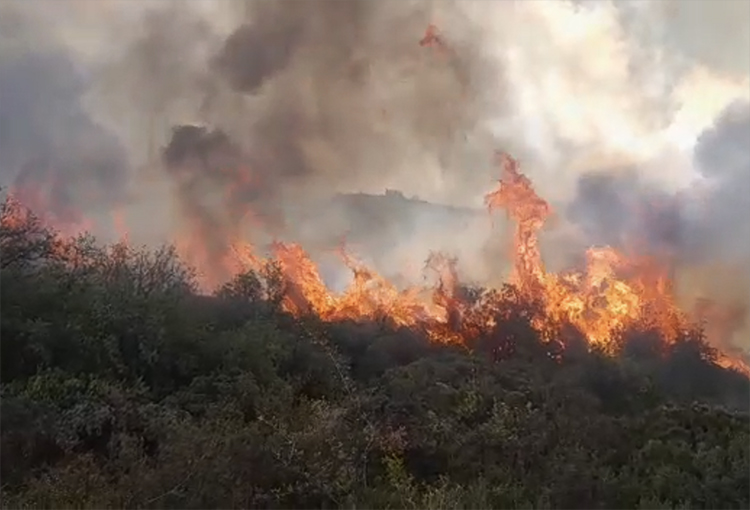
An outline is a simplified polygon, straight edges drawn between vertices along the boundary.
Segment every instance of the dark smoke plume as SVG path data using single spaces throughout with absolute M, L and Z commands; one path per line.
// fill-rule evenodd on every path
M 106 211 L 113 205 L 125 200 L 125 190 L 128 176 L 126 155 L 116 138 L 91 119 L 80 102 L 88 83 L 64 52 L 42 52 L 20 56 L 0 52 L 0 172 L 1 184 L 9 188 L 32 207 L 44 209 L 44 213 L 61 222 L 75 223 L 81 211 L 95 212 Z
M 210 199 L 218 180 L 224 180 L 226 185 L 231 185 L 233 180 L 232 173 L 241 168 L 241 152 L 222 131 L 208 131 L 205 127 L 183 126 L 174 130 L 172 139 L 164 152 L 165 167 L 177 184 L 180 205 L 200 239 L 205 244 L 210 260 L 220 260 L 227 248 L 228 239 L 223 236 L 227 224 L 236 225 L 240 219 L 236 217 L 224 218 L 211 208 Z M 224 196 L 219 199 L 231 201 L 228 208 L 231 213 L 242 205 L 235 203 L 241 198 L 234 195 Z
M 699 204 L 697 223 L 692 249 L 700 252 L 705 257 L 718 257 L 726 260 L 739 259 L 750 262 L 750 103 L 739 102 L 731 105 L 719 117 L 712 128 L 703 133 L 699 139 L 695 152 L 696 163 L 707 182 L 708 191 Z
M 271 4 L 266 4 L 255 14 L 260 20 L 252 24 L 244 24 L 228 38 L 222 51 L 214 60 L 214 66 L 228 81 L 235 90 L 250 93 L 256 92 L 265 80 L 288 65 L 296 46 L 299 42 L 304 28 L 304 19 L 292 15 L 278 18 L 272 21 L 264 18 L 268 16 L 273 16 Z M 304 4 L 290 5 L 290 11 Z M 261 11 L 263 7 L 269 12 L 265 14 Z
M 683 296 L 698 300 L 709 320 L 708 329 L 716 334 L 714 341 L 727 349 L 733 341 L 746 344 L 750 301 L 750 144 L 750 105 L 744 102 L 730 105 L 699 138 L 695 151 L 695 163 L 704 178 L 702 182 L 680 193 L 669 194 L 647 183 L 632 169 L 586 174 L 579 178 L 576 197 L 567 208 L 567 217 L 581 228 L 587 244 L 611 245 L 622 248 L 635 245 L 642 251 L 651 250 L 658 255 L 668 255 L 674 264 L 679 287 Z
M 443 38 L 451 51 L 443 53 L 418 45 L 430 21 L 430 4 L 388 1 L 376 2 L 311 0 L 249 2 L 246 22 L 236 29 L 207 61 L 207 68 L 215 74 L 216 84 L 204 103 L 206 127 L 177 126 L 162 155 L 169 175 L 176 181 L 181 203 L 193 221 L 210 226 L 212 245 L 228 247 L 248 209 L 276 236 L 283 225 L 287 234 L 295 235 L 296 215 L 316 214 L 304 208 L 338 192 L 383 186 L 395 178 L 412 180 L 451 179 L 457 196 L 472 177 L 451 174 L 424 176 L 417 165 L 407 170 L 404 164 L 430 153 L 448 161 L 465 142 L 464 135 L 477 129 L 497 94 L 497 67 L 481 52 L 481 36 L 468 35 L 472 25 L 459 17 L 453 18 Z M 228 96 L 244 105 L 233 115 L 217 114 Z M 222 201 L 205 200 L 213 194 L 230 195 Z
M 750 104 L 736 103 L 731 105 L 720 115 L 715 124 L 700 136 L 695 151 L 695 164 L 704 178 L 703 182 L 679 193 L 669 193 L 647 182 L 632 168 L 628 168 L 585 174 L 579 178 L 576 196 L 567 209 L 568 218 L 580 225 L 590 242 L 622 247 L 626 241 L 638 240 L 650 247 L 661 247 L 680 254 L 685 262 L 699 263 L 718 258 L 750 260 L 750 231 L 747 220 L 750 216 L 750 204 L 747 200 L 750 195 Z
M 587 245 L 611 246 L 621 249 L 631 250 L 635 249 L 641 254 L 684 259 L 687 240 L 685 236 L 686 222 L 683 213 L 683 197 L 679 194 L 670 194 L 648 183 L 631 167 L 604 172 L 600 171 L 582 175 L 578 181 L 575 198 L 566 208 L 567 218 L 576 224 L 582 231 Z

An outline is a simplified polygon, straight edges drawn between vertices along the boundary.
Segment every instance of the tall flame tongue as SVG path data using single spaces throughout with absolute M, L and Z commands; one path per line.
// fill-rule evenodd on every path
M 514 265 L 511 279 L 524 293 L 533 293 L 543 288 L 545 277 L 545 273 L 539 248 L 537 234 L 552 211 L 548 203 L 539 197 L 534 190 L 530 180 L 519 172 L 519 166 L 516 160 L 504 153 L 499 153 L 497 157 L 502 167 L 502 173 L 499 189 L 486 195 L 485 201 L 490 213 L 498 209 L 505 209 L 509 217 L 517 223 L 514 236 L 513 257 Z
M 440 283 L 434 292 L 432 301 L 424 298 L 424 291 L 413 286 L 402 291 L 371 268 L 367 267 L 341 248 L 339 254 L 344 263 L 353 272 L 353 281 L 341 295 L 334 294 L 326 287 L 315 264 L 299 245 L 277 242 L 272 245 L 274 258 L 281 268 L 286 286 L 286 292 L 282 305 L 285 310 L 297 316 L 313 314 L 326 321 L 347 320 L 365 320 L 388 321 L 396 326 L 423 329 L 433 340 L 443 342 L 460 341 L 461 337 L 447 328 L 451 307 L 455 306 L 446 287 L 453 285 L 453 281 Z M 455 276 L 455 270 L 445 268 L 448 263 L 436 258 L 433 265 L 441 271 Z
M 499 154 L 498 159 L 503 168 L 499 188 L 484 198 L 490 212 L 503 208 L 516 224 L 513 249 L 513 270 L 511 279 L 525 298 L 542 302 L 547 313 L 543 319 L 538 319 L 537 327 L 544 329 L 553 324 L 570 323 L 576 326 L 591 343 L 609 349 L 615 348 L 610 343 L 618 331 L 631 325 L 657 329 L 665 338 L 673 340 L 686 323 L 676 307 L 665 273 L 651 259 L 628 259 L 622 254 L 609 247 L 588 249 L 585 273 L 551 274 L 545 271 L 538 243 L 538 232 L 553 211 L 548 203 L 537 195 L 530 180 L 519 172 L 519 163 L 507 154 Z
M 516 225 L 513 241 L 513 264 L 512 281 L 519 289 L 523 298 L 541 302 L 546 312 L 543 317 L 535 319 L 535 327 L 544 332 L 552 326 L 568 323 L 579 329 L 590 343 L 611 352 L 618 347 L 612 343 L 619 332 L 627 328 L 656 331 L 668 342 L 674 342 L 696 317 L 688 317 L 677 306 L 667 263 L 661 263 L 653 256 L 627 256 L 610 247 L 597 247 L 588 249 L 585 273 L 550 274 L 545 271 L 536 235 L 552 212 L 548 203 L 536 194 L 530 180 L 519 172 L 519 163 L 507 154 L 499 154 L 498 159 L 503 168 L 499 188 L 484 198 L 490 212 L 503 208 Z M 750 376 L 750 369 L 744 362 L 719 353 L 717 362 L 724 367 L 731 367 Z
M 563 326 L 573 325 L 591 345 L 613 353 L 618 349 L 617 340 L 623 330 L 654 330 L 664 341 L 665 348 L 695 321 L 712 317 L 724 325 L 737 320 L 704 303 L 690 317 L 679 310 L 672 289 L 668 265 L 657 261 L 655 256 L 625 254 L 607 246 L 588 249 L 584 271 L 556 274 L 545 271 L 537 235 L 553 212 L 549 204 L 537 195 L 530 180 L 520 172 L 518 161 L 502 152 L 496 156 L 502 171 L 498 189 L 486 195 L 485 202 L 491 214 L 501 208 L 514 223 L 511 282 L 515 288 L 510 299 L 539 304 L 543 313 L 533 316 L 532 324 L 546 340 L 553 340 Z M 343 293 L 334 293 L 327 288 L 315 263 L 300 245 L 276 242 L 271 245 L 271 260 L 257 256 L 251 244 L 237 241 L 220 257 L 201 260 L 198 270 L 207 270 L 219 263 L 221 272 L 235 273 L 244 268 L 261 270 L 272 261 L 280 270 L 285 287 L 282 308 L 295 316 L 313 315 L 325 321 L 356 320 L 379 321 L 423 332 L 434 342 L 467 344 L 496 327 L 495 317 L 502 312 L 500 295 L 508 297 L 507 293 L 487 292 L 469 302 L 460 290 L 455 260 L 437 252 L 428 258 L 424 270 L 436 276 L 434 285 L 401 289 L 341 247 L 337 254 L 353 275 L 352 282 Z M 13 230 L 24 221 L 18 194 L 12 194 L 4 205 L 2 221 L 4 230 Z M 717 363 L 750 375 L 750 368 L 739 358 L 718 353 Z M 72 243 L 62 236 L 56 236 L 54 246 L 60 260 L 67 260 Z M 204 252 L 191 250 L 191 245 L 178 245 L 183 255 L 193 261 Z M 127 228 L 115 217 L 124 249 L 127 242 Z M 33 193 L 21 196 L 25 206 L 38 204 Z M 715 320 L 707 332 L 723 335 Z
M 511 280 L 517 290 L 516 299 L 541 304 L 544 313 L 533 318 L 533 326 L 550 341 L 562 325 L 571 324 L 582 333 L 589 343 L 610 352 L 618 348 L 614 341 L 624 329 L 656 331 L 668 343 L 674 342 L 689 325 L 689 319 L 676 305 L 667 269 L 648 256 L 627 256 L 610 247 L 588 249 L 585 271 L 554 274 L 545 270 L 538 242 L 538 232 L 553 212 L 548 203 L 537 195 L 530 180 L 520 172 L 518 162 L 502 152 L 496 156 L 502 170 L 499 188 L 485 196 L 485 201 L 490 213 L 502 208 L 515 224 L 512 252 L 513 265 Z M 334 294 L 327 288 L 315 264 L 300 245 L 277 242 L 272 245 L 273 259 L 280 267 L 286 286 L 283 308 L 294 316 L 314 315 L 325 321 L 352 320 L 374 320 L 423 331 L 434 341 L 446 343 L 467 343 L 495 326 L 493 318 L 498 312 L 497 301 L 491 293 L 471 304 L 461 298 L 455 260 L 440 254 L 431 254 L 424 268 L 437 276 L 437 283 L 431 288 L 413 287 L 401 290 L 375 271 L 356 259 L 342 247 L 338 251 L 340 258 L 353 275 L 352 282 L 342 294 Z M 720 355 L 719 363 L 750 375 L 750 371 L 741 361 Z M 257 268 L 262 261 L 252 256 L 245 263 Z

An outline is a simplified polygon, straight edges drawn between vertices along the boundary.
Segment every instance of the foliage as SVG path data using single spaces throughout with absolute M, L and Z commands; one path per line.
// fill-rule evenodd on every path
M 29 214 L 16 221 L 3 221 L 1 230 L 1 401 L 2 499 L 4 507 L 104 508 L 317 507 L 376 508 L 747 508 L 750 504 L 750 430 L 748 426 L 748 380 L 716 366 L 699 332 L 662 353 L 646 331 L 623 336 L 621 355 L 614 357 L 580 347 L 573 336 L 560 343 L 542 342 L 527 322 L 533 313 L 510 301 L 497 330 L 466 347 L 432 345 L 417 332 L 376 324 L 323 324 L 313 319 L 295 319 L 279 311 L 283 290 L 277 267 L 239 275 L 213 296 L 197 296 L 191 273 L 169 248 L 151 252 L 120 246 L 100 248 L 87 238 L 63 242 Z

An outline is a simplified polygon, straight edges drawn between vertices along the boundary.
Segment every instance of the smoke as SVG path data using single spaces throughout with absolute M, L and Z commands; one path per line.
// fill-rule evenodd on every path
M 498 85 L 498 69 L 484 53 L 481 34 L 465 40 L 450 34 L 466 34 L 472 26 L 456 14 L 454 23 L 444 29 L 452 53 L 446 57 L 417 45 L 430 19 L 427 3 L 377 2 L 335 2 L 321 0 L 310 2 L 259 2 L 250 11 L 250 21 L 232 34 L 215 62 L 221 78 L 241 93 L 258 100 L 245 137 L 256 168 L 281 194 L 269 198 L 299 199 L 300 190 L 306 196 L 320 189 L 342 191 L 367 189 L 380 191 L 386 186 L 397 187 L 405 181 L 438 191 L 452 175 L 441 168 L 405 167 L 432 158 L 447 160 L 460 148 L 463 137 L 477 130 L 492 103 L 501 102 L 488 92 Z
M 698 229 L 698 239 L 691 247 L 707 258 L 741 259 L 750 260 L 750 205 L 747 200 L 750 195 L 750 115 L 750 103 L 740 102 L 730 105 L 719 117 L 714 125 L 703 133 L 698 141 L 695 153 L 696 163 L 705 179 L 708 190 L 700 209 L 700 225 Z
M 679 255 L 684 252 L 684 222 L 681 212 L 681 203 L 678 195 L 671 195 L 643 181 L 634 167 L 625 167 L 608 171 L 584 174 L 579 180 L 575 199 L 567 206 L 566 213 L 568 218 L 579 226 L 588 244 L 614 246 L 620 248 L 626 247 L 630 243 L 638 243 L 641 248 L 655 252 Z
M 24 22 L 14 23 L 12 6 L 3 4 L 0 18 L 9 21 L 2 29 L 7 38 L 0 38 L 0 185 L 9 188 L 20 197 L 61 224 L 81 222 L 84 211 L 92 215 L 106 211 L 127 199 L 124 192 L 128 177 L 126 152 L 116 137 L 102 128 L 85 109 L 81 100 L 92 80 L 63 49 L 45 46 L 43 39 L 38 40 L 38 48 L 20 50 L 11 43 L 33 38 L 31 27 Z
M 587 174 L 579 179 L 576 197 L 567 208 L 567 216 L 581 231 L 586 244 L 610 245 L 622 248 L 638 246 L 640 252 L 650 251 L 659 256 L 668 255 L 674 267 L 680 294 L 686 303 L 699 303 L 715 342 L 726 347 L 734 342 L 746 344 L 749 332 L 750 292 L 750 228 L 748 224 L 750 209 L 747 199 L 750 194 L 750 103 L 742 101 L 730 104 L 718 117 L 715 123 L 699 135 L 694 152 L 694 165 L 702 177 L 698 184 L 678 192 L 669 192 L 640 178 L 633 167 Z
M 564 261 L 582 243 L 621 244 L 634 237 L 648 238 L 648 245 L 671 250 L 687 260 L 741 259 L 744 248 L 727 225 L 739 210 L 738 188 L 708 175 L 729 162 L 726 151 L 715 149 L 709 165 L 691 157 L 699 138 L 731 101 L 748 97 L 748 19 L 743 1 L 681 2 L 615 2 L 356 1 L 336 0 L 144 2 L 71 0 L 64 2 L 3 2 L 0 116 L 3 120 L 2 173 L 16 177 L 26 160 L 45 153 L 44 175 L 25 170 L 26 179 L 60 183 L 48 207 L 85 209 L 93 203 L 112 209 L 125 200 L 132 238 L 180 241 L 205 251 L 196 262 L 219 267 L 236 239 L 262 244 L 269 237 L 302 238 L 310 245 L 327 245 L 348 232 L 367 233 L 370 240 L 359 243 L 366 258 L 403 269 L 434 247 L 460 253 L 463 273 L 477 279 L 493 277 L 500 262 L 486 253 L 505 225 L 499 217 L 493 233 L 484 217 L 453 224 L 431 211 L 394 214 L 398 228 L 385 227 L 352 212 L 356 204 L 320 210 L 335 193 L 399 191 L 435 203 L 478 209 L 498 173 L 491 160 L 494 149 L 505 149 L 518 157 L 542 197 L 549 198 L 561 221 L 546 236 L 547 251 Z M 434 23 L 442 45 L 419 45 L 429 23 Z M 640 213 L 661 204 L 658 218 Z M 381 207 L 399 209 L 385 198 Z
M 705 131 L 699 139 L 695 152 L 696 163 L 705 179 L 707 188 L 693 220 L 697 225 L 693 230 L 690 248 L 704 263 L 705 270 L 694 275 L 693 287 L 701 290 L 703 295 L 723 304 L 725 310 L 732 310 L 735 318 L 735 343 L 747 349 L 747 340 L 750 336 L 750 232 L 748 221 L 750 214 L 750 130 L 750 103 L 744 101 L 731 104 L 719 117 L 713 126 Z
M 238 221 L 250 211 L 272 235 L 294 235 L 299 220 L 311 213 L 306 208 L 335 192 L 372 190 L 416 184 L 427 190 L 451 187 L 455 197 L 465 193 L 468 179 L 451 172 L 451 166 L 438 165 L 429 173 L 428 160 L 448 162 L 464 149 L 467 134 L 481 133 L 482 119 L 503 103 L 493 90 L 502 76 L 495 62 L 482 51 L 487 45 L 479 34 L 468 37 L 472 24 L 462 19 L 454 8 L 443 8 L 453 21 L 439 36 L 445 46 L 429 49 L 418 44 L 430 20 L 429 4 L 396 2 L 336 2 L 319 0 L 303 2 L 255 2 L 247 4 L 246 19 L 206 61 L 205 72 L 213 79 L 211 93 L 202 104 L 203 123 L 222 133 L 216 140 L 196 126 L 185 125 L 175 128 L 163 155 L 170 176 L 180 176 L 193 184 L 177 186 L 179 200 L 192 225 L 211 232 L 212 245 L 228 246 L 237 236 Z M 230 198 L 207 207 L 205 198 L 214 193 Z M 222 106 L 229 97 L 237 104 L 236 112 L 228 113 Z M 231 168 L 216 154 L 232 152 Z M 185 161 L 187 153 L 201 164 Z M 318 225 L 324 236 L 329 225 Z M 214 221 L 217 216 L 229 219 L 225 222 Z M 492 153 L 489 142 L 483 152 Z M 286 204 L 295 204 L 297 214 Z

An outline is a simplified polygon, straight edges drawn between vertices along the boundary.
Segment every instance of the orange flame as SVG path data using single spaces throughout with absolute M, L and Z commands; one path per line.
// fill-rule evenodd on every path
M 516 225 L 512 249 L 513 263 L 512 282 L 518 290 L 520 299 L 541 303 L 545 314 L 534 318 L 533 326 L 541 332 L 558 331 L 561 325 L 570 324 L 580 331 L 589 342 L 611 352 L 617 349 L 613 339 L 623 330 L 633 327 L 656 330 L 669 342 L 689 327 L 690 317 L 678 309 L 666 268 L 650 257 L 627 257 L 609 246 L 588 249 L 585 271 L 560 274 L 549 273 L 545 270 L 538 242 L 538 233 L 552 213 L 550 205 L 537 195 L 530 180 L 520 173 L 518 162 L 506 154 L 498 154 L 502 172 L 499 188 L 484 197 L 490 212 L 503 208 Z M 357 260 L 342 247 L 339 251 L 340 257 L 353 275 L 352 283 L 340 296 L 330 291 L 323 281 L 316 265 L 300 245 L 277 242 L 272 245 L 273 258 L 280 266 L 286 285 L 286 293 L 282 306 L 288 312 L 295 315 L 313 314 L 325 321 L 352 320 L 385 320 L 394 325 L 422 330 L 435 342 L 464 344 L 495 326 L 492 318 L 497 311 L 491 293 L 470 304 L 458 295 L 459 282 L 455 260 L 441 254 L 432 254 L 424 268 L 437 275 L 437 284 L 428 288 L 411 287 L 401 290 L 371 268 Z M 722 365 L 750 373 L 743 362 L 725 355 L 718 360 Z M 252 257 L 247 267 L 257 267 L 260 259 Z
M 519 163 L 507 154 L 497 154 L 501 175 L 498 188 L 484 196 L 490 214 L 502 209 L 515 225 L 511 254 L 513 263 L 511 281 L 515 289 L 514 299 L 539 304 L 543 312 L 531 318 L 532 324 L 546 340 L 555 341 L 563 326 L 572 325 L 590 344 L 611 352 L 617 352 L 619 333 L 627 329 L 654 330 L 668 342 L 673 342 L 695 321 L 711 316 L 726 324 L 737 318 L 724 315 L 704 303 L 691 314 L 684 313 L 677 306 L 668 266 L 653 255 L 626 254 L 607 246 L 587 250 L 585 270 L 556 274 L 545 269 L 538 241 L 539 232 L 553 213 L 549 204 L 536 193 L 530 180 L 521 173 Z M 268 263 L 277 264 L 285 287 L 281 308 L 296 316 L 313 315 L 324 321 L 358 320 L 384 322 L 422 332 L 435 342 L 470 345 L 473 340 L 497 328 L 495 317 L 500 313 L 499 292 L 490 290 L 471 300 L 463 296 L 457 270 L 457 260 L 436 252 L 427 259 L 424 271 L 435 277 L 435 285 L 413 286 L 401 289 L 342 247 L 336 253 L 354 277 L 343 293 L 334 293 L 325 284 L 317 266 L 300 245 L 280 242 L 272 242 L 270 258 L 259 257 L 251 244 L 239 241 L 214 253 L 208 252 L 202 242 L 202 231 L 198 229 L 176 246 L 183 257 L 204 273 L 204 290 L 243 270 L 261 270 Z M 725 352 L 718 355 L 717 364 L 750 375 L 750 368 L 739 358 Z M 19 208 L 5 207 L 2 220 L 3 228 L 10 228 L 24 221 Z M 60 240 L 57 245 L 64 259 L 66 244 Z M 14 194 L 9 201 L 18 200 Z

